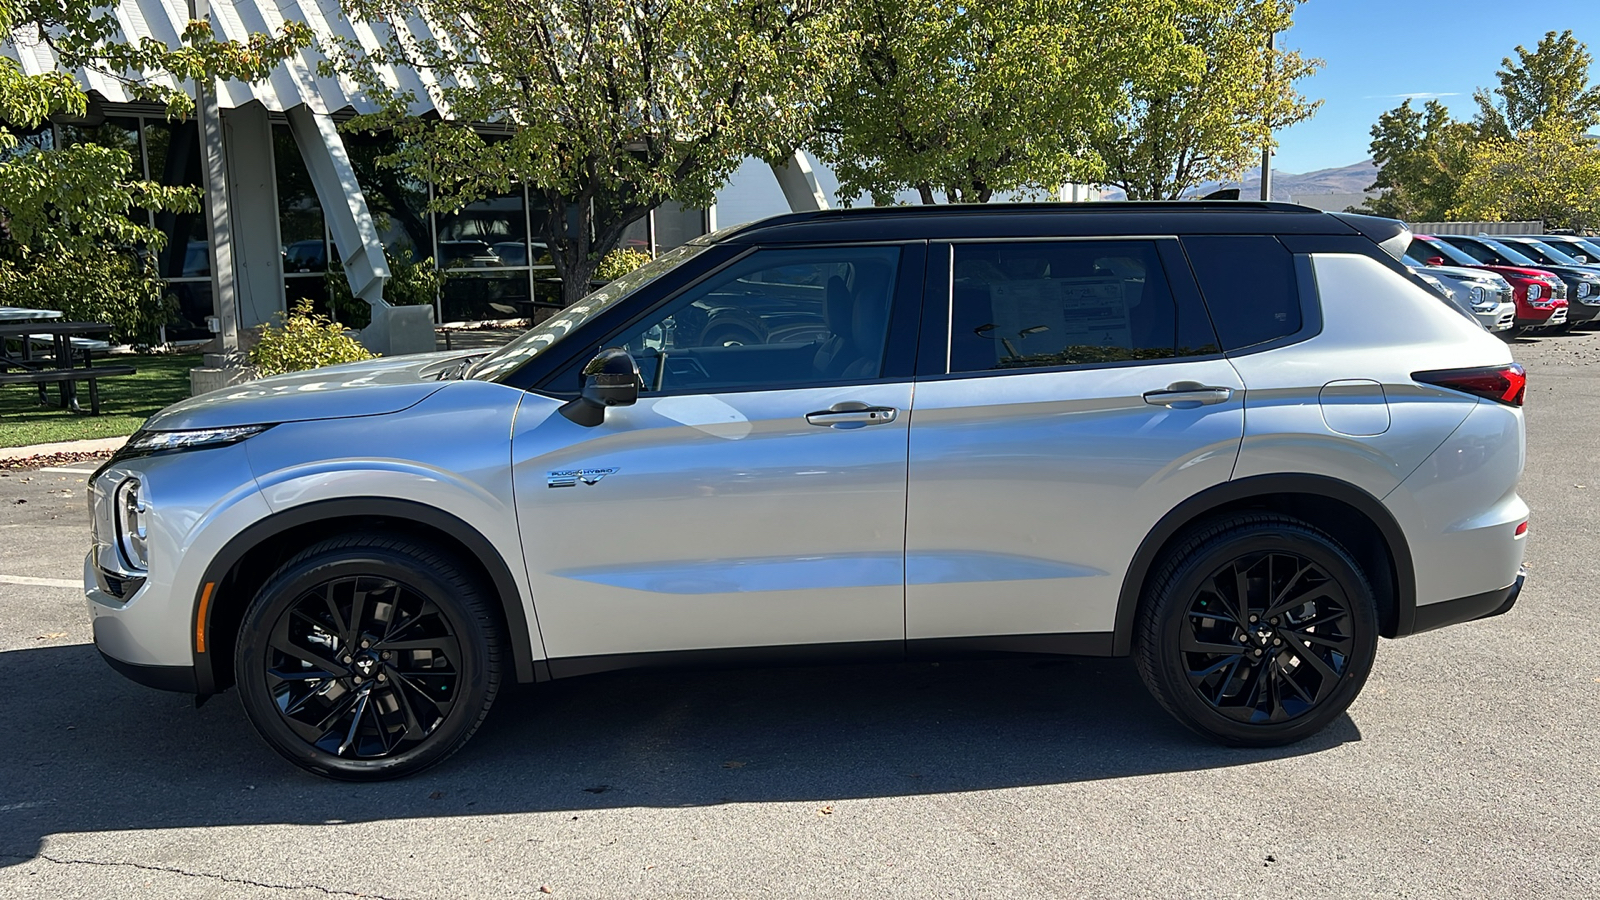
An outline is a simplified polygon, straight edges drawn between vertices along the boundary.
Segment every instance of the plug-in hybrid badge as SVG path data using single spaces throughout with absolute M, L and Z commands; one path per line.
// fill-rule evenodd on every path
M 547 485 L 551 488 L 576 486 L 580 481 L 585 484 L 594 485 L 606 476 L 617 472 L 617 468 L 586 468 L 582 469 L 562 470 L 548 472 Z

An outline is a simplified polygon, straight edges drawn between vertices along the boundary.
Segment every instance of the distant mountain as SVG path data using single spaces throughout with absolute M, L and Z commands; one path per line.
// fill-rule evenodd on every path
M 1369 159 L 1358 163 L 1341 167 L 1318 170 L 1302 174 L 1273 169 L 1272 199 L 1287 201 L 1300 196 L 1330 194 L 1362 194 L 1375 181 L 1378 167 Z M 1242 185 L 1238 182 L 1206 182 L 1190 193 L 1194 196 L 1202 196 L 1223 187 L 1241 187 L 1241 199 L 1258 199 L 1260 188 L 1259 171 L 1246 177 Z M 1102 194 L 1104 200 L 1123 200 L 1126 196 L 1121 189 L 1107 187 Z

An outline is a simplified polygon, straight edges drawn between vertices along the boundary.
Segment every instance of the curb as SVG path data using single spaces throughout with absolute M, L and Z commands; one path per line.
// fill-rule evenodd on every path
M 96 453 L 113 451 L 125 444 L 128 435 L 105 438 L 65 442 L 50 443 L 19 447 L 0 448 L 0 460 L 14 460 L 40 456 L 74 453 Z

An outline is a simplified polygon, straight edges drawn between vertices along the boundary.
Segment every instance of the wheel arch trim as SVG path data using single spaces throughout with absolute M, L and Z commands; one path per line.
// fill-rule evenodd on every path
M 194 597 L 190 634 L 198 638 L 192 648 L 198 695 L 215 694 L 218 681 L 212 669 L 213 653 L 199 645 L 198 637 L 203 634 L 208 645 L 217 604 L 209 602 L 213 591 L 252 550 L 269 540 L 306 525 L 332 518 L 371 517 L 395 518 L 418 523 L 448 534 L 461 543 L 489 575 L 505 617 L 516 678 L 520 683 L 536 680 L 536 664 L 524 598 L 509 566 L 494 546 L 479 530 L 453 514 L 416 501 L 378 497 L 354 497 L 319 500 L 286 509 L 254 523 L 230 539 L 208 564 Z
M 1112 650 L 1114 656 L 1129 655 L 1143 588 L 1163 548 L 1183 529 L 1209 512 L 1243 501 L 1286 494 L 1311 495 L 1337 501 L 1355 509 L 1375 524 L 1393 559 L 1397 636 L 1413 632 L 1416 612 L 1415 571 L 1409 545 L 1397 520 L 1377 497 L 1347 482 L 1326 476 L 1284 473 L 1253 476 L 1220 484 L 1192 496 L 1167 512 L 1145 536 L 1128 566 L 1118 598 Z

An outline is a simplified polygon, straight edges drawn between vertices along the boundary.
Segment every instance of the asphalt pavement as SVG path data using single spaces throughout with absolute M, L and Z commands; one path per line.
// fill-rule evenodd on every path
M 1600 449 L 1600 333 L 1520 341 L 1514 350 L 1529 369 L 1527 499 L 1533 508 L 1526 592 L 1510 615 L 1383 644 L 1363 697 L 1320 737 L 1274 751 L 1221 749 L 1190 735 L 1155 706 L 1126 660 L 1026 660 L 834 668 L 611 674 L 510 691 L 469 746 L 441 767 L 409 780 L 365 787 L 321 780 L 284 764 L 252 733 L 231 691 L 196 709 L 192 698 L 140 688 L 112 672 L 93 650 L 78 582 L 88 537 L 82 472 L 37 472 L 0 475 L 0 898 L 687 897 L 1437 897 L 1600 897 L 1600 607 L 1595 602 Z

